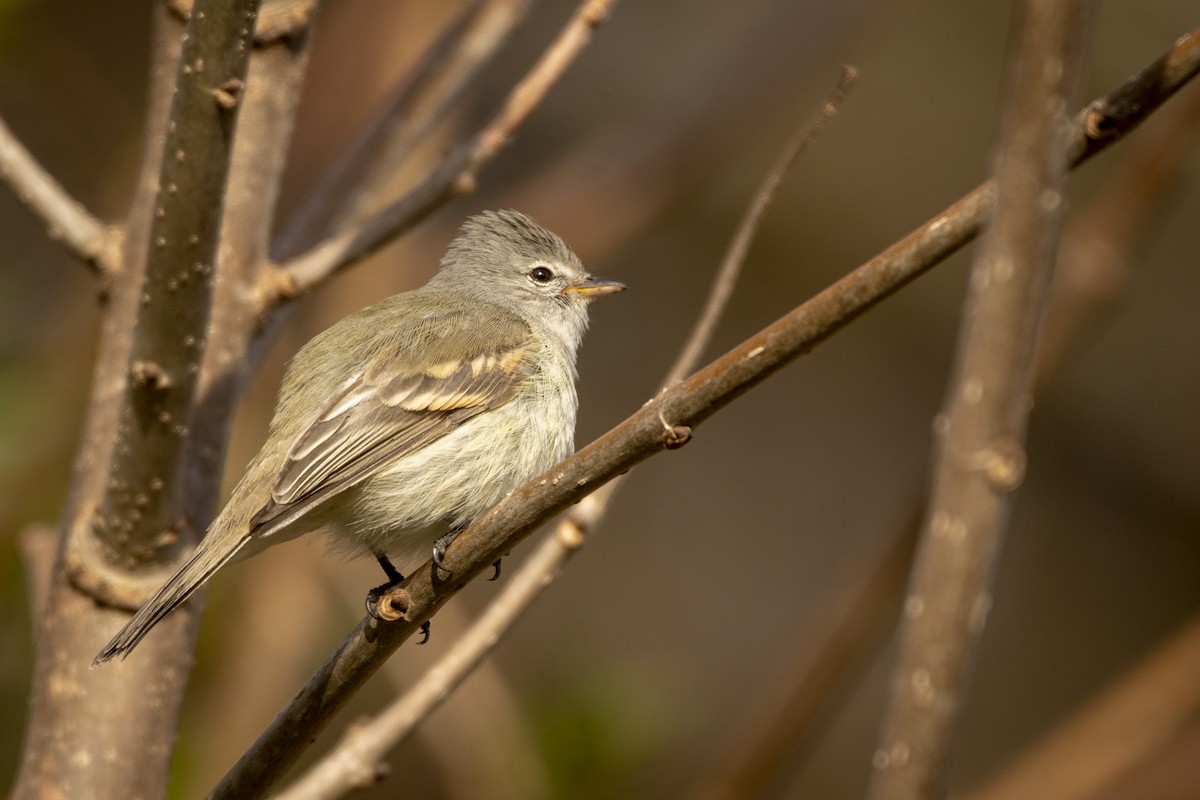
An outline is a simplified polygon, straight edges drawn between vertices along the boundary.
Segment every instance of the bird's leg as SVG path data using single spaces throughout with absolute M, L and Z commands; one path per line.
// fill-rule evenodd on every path
M 448 546 L 466 529 L 467 525 L 460 525 L 452 528 L 446 533 L 437 539 L 433 546 L 432 561 L 436 568 L 444 572 L 448 575 L 452 575 L 453 571 L 448 568 L 444 563 L 444 559 Z
M 379 602 L 386 593 L 402 584 L 405 579 L 403 575 L 390 561 L 386 555 L 378 551 L 373 551 L 374 555 L 382 568 L 388 580 L 384 583 L 371 589 L 366 596 L 366 610 L 371 617 L 377 620 L 381 619 L 379 611 Z
M 402 573 L 393 565 L 385 554 L 376 551 L 373 553 L 388 579 L 387 583 L 382 585 L 380 588 L 390 588 L 401 584 L 405 579 Z

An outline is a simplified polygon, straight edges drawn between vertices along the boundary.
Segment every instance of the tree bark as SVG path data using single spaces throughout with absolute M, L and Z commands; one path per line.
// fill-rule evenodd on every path
M 212 280 L 202 297 L 179 309 L 179 265 L 159 281 L 147 280 L 147 265 L 158 247 L 152 232 L 168 215 L 163 159 L 174 104 L 187 9 L 157 5 L 145 152 L 107 297 L 89 413 L 60 530 L 61 547 L 40 621 L 24 756 L 14 790 L 14 797 L 154 798 L 164 796 L 181 701 L 193 659 L 196 612 L 191 604 L 164 622 L 129 661 L 89 670 L 93 655 L 172 568 L 176 558 L 207 525 L 216 505 L 232 410 L 250 371 L 250 349 L 259 341 L 262 326 L 253 292 L 265 267 L 266 244 L 306 52 L 308 14 L 256 36 L 234 31 L 250 61 L 249 70 L 192 87 L 208 95 L 227 130 L 231 179 L 207 177 L 219 192 L 180 214 L 210 214 L 212 257 L 188 261 L 202 266 L 186 280 Z M 114 465 L 124 459 L 138 468 L 171 448 L 160 441 L 131 443 L 123 424 L 154 425 L 165 410 L 183 429 L 171 480 L 146 472 L 144 487 L 132 488 L 114 481 Z M 135 536 L 116 535 L 109 525 L 97 536 L 96 513 L 108 503 L 118 528 L 133 519 L 154 490 L 164 498 L 160 520 L 187 520 L 186 526 L 145 527 Z M 165 325 L 138 327 L 145 294 L 170 309 L 202 314 L 199 336 Z M 156 342 L 195 353 L 170 370 L 136 362 L 137 347 L 154 347 Z M 187 389 L 179 405 L 169 410 L 138 402 L 130 383 L 149 393 Z M 238 3 L 239 26 L 253 30 L 252 7 Z M 231 115 L 241 108 L 240 135 L 234 140 Z M 207 74 L 214 80 L 219 68 L 210 57 Z M 209 11 L 208 24 L 219 25 L 219 11 Z

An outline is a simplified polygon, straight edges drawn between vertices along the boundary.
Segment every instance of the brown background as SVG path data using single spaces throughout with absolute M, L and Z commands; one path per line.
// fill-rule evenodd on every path
M 785 139 L 849 62 L 863 71 L 855 95 L 782 187 L 709 355 L 742 340 L 929 217 L 985 177 L 1010 26 L 1008 3 L 941 0 L 625 2 L 508 150 L 483 175 L 480 192 L 449 205 L 410 236 L 304 302 L 275 346 L 238 419 L 227 472 L 234 479 L 261 441 L 283 363 L 306 338 L 349 311 L 424 281 L 461 218 L 483 207 L 520 207 L 565 236 L 595 273 L 625 280 L 631 291 L 597 305 L 581 361 L 579 443 L 588 441 L 648 400 L 686 332 L 749 194 Z M 751 700 L 815 627 L 832 589 L 902 519 L 924 480 L 930 435 L 953 350 L 968 254 L 957 256 L 701 427 L 690 446 L 638 466 L 598 536 L 504 643 L 486 668 L 404 748 L 384 789 L 434 797 L 673 797 L 721 753 Z M 1200 161 L 1193 157 L 1135 259 L 1133 279 L 1118 310 L 1038 400 L 1031 422 L 1029 475 L 1018 497 L 957 749 L 955 787 L 975 787 L 1200 607 L 1199 315 Z M 0 780 L 7 784 L 17 763 L 32 647 L 17 536 L 31 522 L 53 520 L 65 493 L 96 336 L 93 280 L 58 250 L 7 192 L 0 192 L 0 556 Z M 177 756 L 177 796 L 200 796 L 266 724 L 361 613 L 361 593 L 378 579 L 373 565 L 331 563 L 313 541 L 280 548 L 215 580 Z M 103 216 L 122 213 L 141 137 L 148 3 L 0 2 L 0 115 L 71 191 Z M 283 210 L 285 215 L 456 5 L 343 0 L 322 9 Z M 885 641 L 811 749 L 798 753 L 773 790 L 777 797 L 850 797 L 862 794 L 892 653 Z M 1148 63 L 1195 23 L 1192 2 L 1108 2 L 1097 20 L 1087 97 L 1102 93 Z M 447 138 L 482 121 L 570 13 L 571 3 L 543 2 L 445 130 Z M 458 628 L 497 588 L 481 583 L 436 619 L 431 644 L 399 653 L 393 677 L 377 679 L 350 714 L 367 713 L 446 649 Z M 1086 168 L 1072 183 L 1072 206 L 1082 208 L 1131 146 L 1127 143 Z

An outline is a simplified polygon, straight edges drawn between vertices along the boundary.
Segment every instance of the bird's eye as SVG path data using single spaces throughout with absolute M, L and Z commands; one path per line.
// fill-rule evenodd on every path
M 537 283 L 542 284 L 548 283 L 554 278 L 554 274 L 552 270 L 545 266 L 535 266 L 529 273 L 530 278 Z

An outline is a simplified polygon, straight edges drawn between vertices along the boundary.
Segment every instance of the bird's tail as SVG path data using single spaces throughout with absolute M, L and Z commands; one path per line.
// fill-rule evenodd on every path
M 124 658 L 154 626 L 185 601 L 221 567 L 230 561 L 252 538 L 248 535 L 231 537 L 215 535 L 219 531 L 213 530 L 202 542 L 190 559 L 174 573 L 158 591 L 129 621 L 98 654 L 92 663 L 93 668 L 106 663 L 116 657 Z

